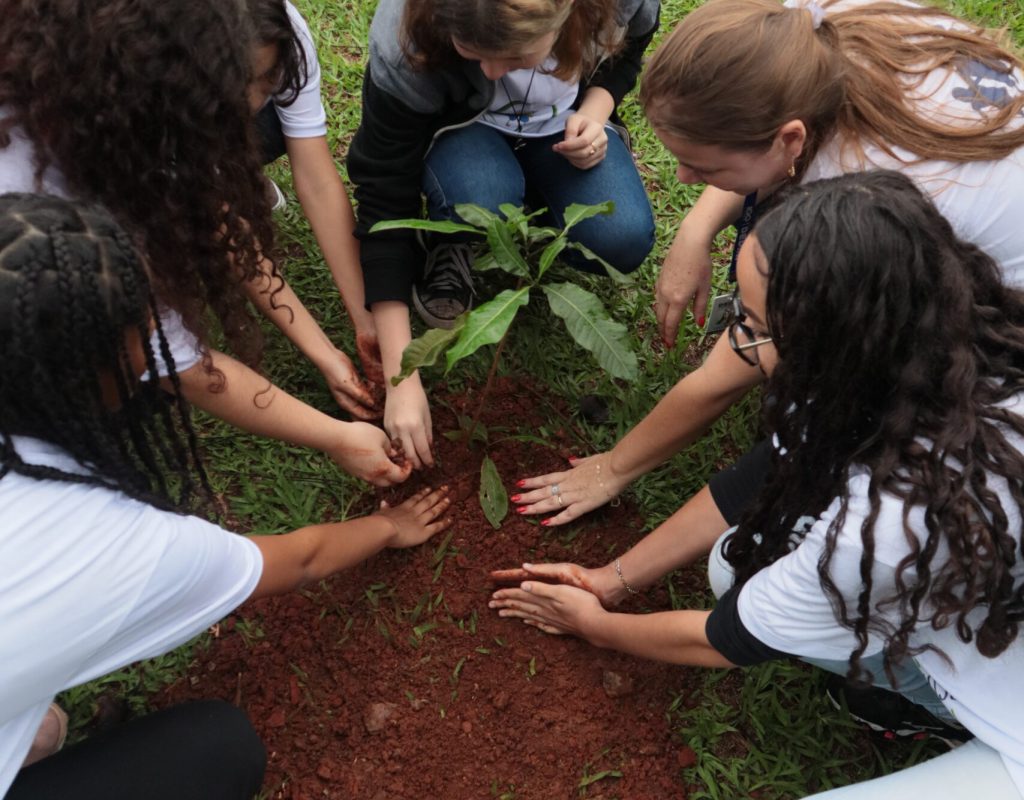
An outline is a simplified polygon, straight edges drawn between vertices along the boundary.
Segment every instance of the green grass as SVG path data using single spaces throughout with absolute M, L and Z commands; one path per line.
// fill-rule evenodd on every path
M 823 701 L 822 675 L 800 665 L 770 664 L 743 672 L 704 671 L 696 691 L 665 699 L 680 745 L 686 743 L 701 754 L 698 763 L 684 771 L 693 798 L 789 798 L 887 772 L 930 754 L 925 744 L 873 746 L 846 718 Z M 657 244 L 632 287 L 623 290 L 609 282 L 571 274 L 601 296 L 617 318 L 635 332 L 641 377 L 630 387 L 610 380 L 563 334 L 543 303 L 533 303 L 510 338 L 501 366 L 502 373 L 530 374 L 574 408 L 579 396 L 593 392 L 609 399 L 613 418 L 600 428 L 574 419 L 596 451 L 611 447 L 693 364 L 687 355 L 700 343 L 700 334 L 688 318 L 678 345 L 667 353 L 658 341 L 652 310 L 654 279 L 676 226 L 699 192 L 674 180 L 675 164 L 651 132 L 632 96 L 620 110 L 629 127 L 657 220 Z M 199 421 L 213 484 L 231 505 L 230 521 L 241 531 L 279 532 L 327 518 L 342 519 L 372 510 L 366 485 L 342 473 L 323 455 L 242 434 L 208 418 Z M 358 124 L 360 88 L 373 0 L 295 0 L 318 41 L 330 131 L 329 140 L 343 177 L 345 149 Z M 676 510 L 718 468 L 751 443 L 757 416 L 757 396 L 739 403 L 699 442 L 638 482 L 629 491 L 651 528 Z M 350 354 L 354 351 L 351 331 L 328 271 L 296 201 L 286 166 L 278 163 L 270 171 L 292 200 L 278 220 L 285 276 L 333 340 Z M 198 643 L 67 692 L 62 698 L 78 728 L 93 715 L 99 697 L 115 692 L 134 710 L 143 708 L 147 694 L 186 671 L 195 646 L 204 647 L 205 636 Z M 338 412 L 318 373 L 276 332 L 269 329 L 265 371 L 281 386 L 330 414 Z M 991 26 L 1005 26 L 1019 45 L 1024 41 L 1024 7 L 1006 0 L 949 0 L 950 9 Z M 483 380 L 491 355 L 487 347 L 464 362 L 447 380 L 451 391 Z M 695 0 L 665 0 L 660 37 L 699 2 Z M 603 765 L 581 776 L 580 794 L 598 793 L 615 778 Z M 685 596 L 669 578 L 670 594 L 678 604 L 706 604 L 707 596 Z M 515 787 L 493 782 L 493 797 L 516 798 Z M 367 602 L 384 600 L 384 593 L 371 591 Z M 724 288 L 724 267 L 716 272 L 716 283 Z M 721 244 L 724 250 L 731 234 L 723 234 Z M 440 373 L 427 371 L 428 382 Z

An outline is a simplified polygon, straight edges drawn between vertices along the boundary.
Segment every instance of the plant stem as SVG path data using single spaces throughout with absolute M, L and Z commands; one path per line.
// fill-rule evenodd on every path
M 466 436 L 467 446 L 472 447 L 473 436 L 481 418 L 488 398 L 491 392 L 499 361 L 509 333 L 512 326 L 508 327 L 497 345 L 477 411 L 472 420 Z

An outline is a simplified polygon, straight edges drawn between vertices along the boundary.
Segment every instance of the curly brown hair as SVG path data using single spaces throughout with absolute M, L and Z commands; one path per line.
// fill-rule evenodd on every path
M 146 254 L 158 299 L 181 314 L 185 324 L 204 343 L 209 341 L 210 321 L 218 323 L 229 346 L 247 365 L 259 364 L 263 341 L 239 284 L 260 274 L 262 254 L 272 249 L 273 231 L 246 99 L 251 70 L 252 23 L 243 0 L 2 0 L 0 42 L 0 148 L 10 145 L 12 129 L 19 128 L 34 145 L 37 180 L 49 166 L 61 172 L 71 195 L 105 205 Z M 271 263 L 271 279 L 279 286 L 281 278 Z
M 819 515 L 836 499 L 838 510 L 828 529 L 818 575 L 840 622 L 854 633 L 857 644 L 850 656 L 850 677 L 863 678 L 861 660 L 872 634 L 883 639 L 886 669 L 923 649 L 915 644 L 915 630 L 948 628 L 987 657 L 997 657 L 1014 641 L 1024 620 L 1024 585 L 1014 581 L 1024 557 L 1021 522 L 1024 505 L 1024 418 L 1015 409 L 1024 393 L 1024 293 L 1004 286 L 997 263 L 977 246 L 958 239 L 948 222 L 908 178 L 896 172 L 881 171 L 849 175 L 796 188 L 753 231 L 767 261 L 767 322 L 780 359 L 767 384 L 766 422 L 779 441 L 774 470 L 725 548 L 740 583 L 789 552 L 797 520 L 805 514 Z M 855 600 L 843 597 L 830 571 L 844 525 L 852 525 L 850 480 L 861 475 L 867 482 L 866 513 L 860 526 L 860 586 Z M 906 543 L 907 553 L 897 566 L 892 596 L 885 598 L 875 586 L 875 547 L 884 537 Z M 884 494 L 902 503 L 902 528 L 883 530 L 878 522 Z

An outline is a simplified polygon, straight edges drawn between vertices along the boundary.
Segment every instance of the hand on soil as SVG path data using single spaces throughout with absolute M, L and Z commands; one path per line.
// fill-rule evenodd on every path
M 381 418 L 382 411 L 372 395 L 368 386 L 363 382 L 350 358 L 338 349 L 335 353 L 335 359 L 321 369 L 329 389 L 339 406 L 357 419 L 367 420 Z
M 384 415 L 384 427 L 392 438 L 400 442 L 405 456 L 415 469 L 435 466 L 432 452 L 433 438 L 431 415 L 426 396 L 418 377 L 414 374 L 394 387 L 389 386 Z
M 451 503 L 446 485 L 437 490 L 423 489 L 396 507 L 389 506 L 385 500 L 381 502 L 379 514 L 388 518 L 396 528 L 387 546 L 393 548 L 405 548 L 420 544 L 451 525 L 451 518 L 441 518 Z
M 357 331 L 355 337 L 356 350 L 365 375 L 369 383 L 375 400 L 383 401 L 385 381 L 382 364 L 382 359 L 377 336 L 375 331 Z
M 613 570 L 607 567 L 596 569 L 589 569 L 573 563 L 558 563 L 536 564 L 524 563 L 521 568 L 491 571 L 491 578 L 497 583 L 519 583 L 526 580 L 531 580 L 573 586 L 595 594 L 604 607 L 612 607 L 620 601 L 620 585 Z
M 407 462 L 399 462 L 395 460 L 396 452 L 389 438 L 381 429 L 364 422 L 339 423 L 343 428 L 342 441 L 326 452 L 342 469 L 376 486 L 385 487 L 403 482 L 411 473 L 412 465 Z
M 610 451 L 585 458 L 570 461 L 570 470 L 548 474 L 518 481 L 517 488 L 533 490 L 513 495 L 510 499 L 519 514 L 535 514 L 556 513 L 542 522 L 546 525 L 560 525 L 571 521 L 615 498 L 628 484 L 612 472 Z M 551 489 L 554 484 L 559 488 L 559 495 L 553 495 Z
M 544 632 L 557 635 L 570 634 L 586 639 L 599 616 L 606 613 L 595 595 L 583 589 L 572 586 L 531 581 L 526 581 L 517 588 L 500 589 L 493 594 L 488 607 L 498 610 L 499 616 L 523 619 L 524 623 L 538 628 Z

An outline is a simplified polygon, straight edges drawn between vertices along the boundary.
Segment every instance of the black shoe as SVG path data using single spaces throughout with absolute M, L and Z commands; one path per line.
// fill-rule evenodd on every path
M 943 721 L 921 706 L 911 701 L 898 692 L 877 688 L 858 689 L 848 686 L 844 678 L 837 675 L 831 675 L 826 686 L 826 693 L 831 703 L 838 709 L 846 708 L 851 717 L 888 739 L 906 738 L 917 739 L 932 737 L 940 739 L 952 748 L 973 738 L 973 734 L 965 728 L 955 723 Z
M 428 255 L 423 279 L 413 287 L 413 304 L 423 321 L 431 327 L 449 329 L 453 326 L 455 319 L 471 307 L 473 292 L 471 272 L 473 257 L 471 246 L 465 244 L 449 244 L 435 247 Z

